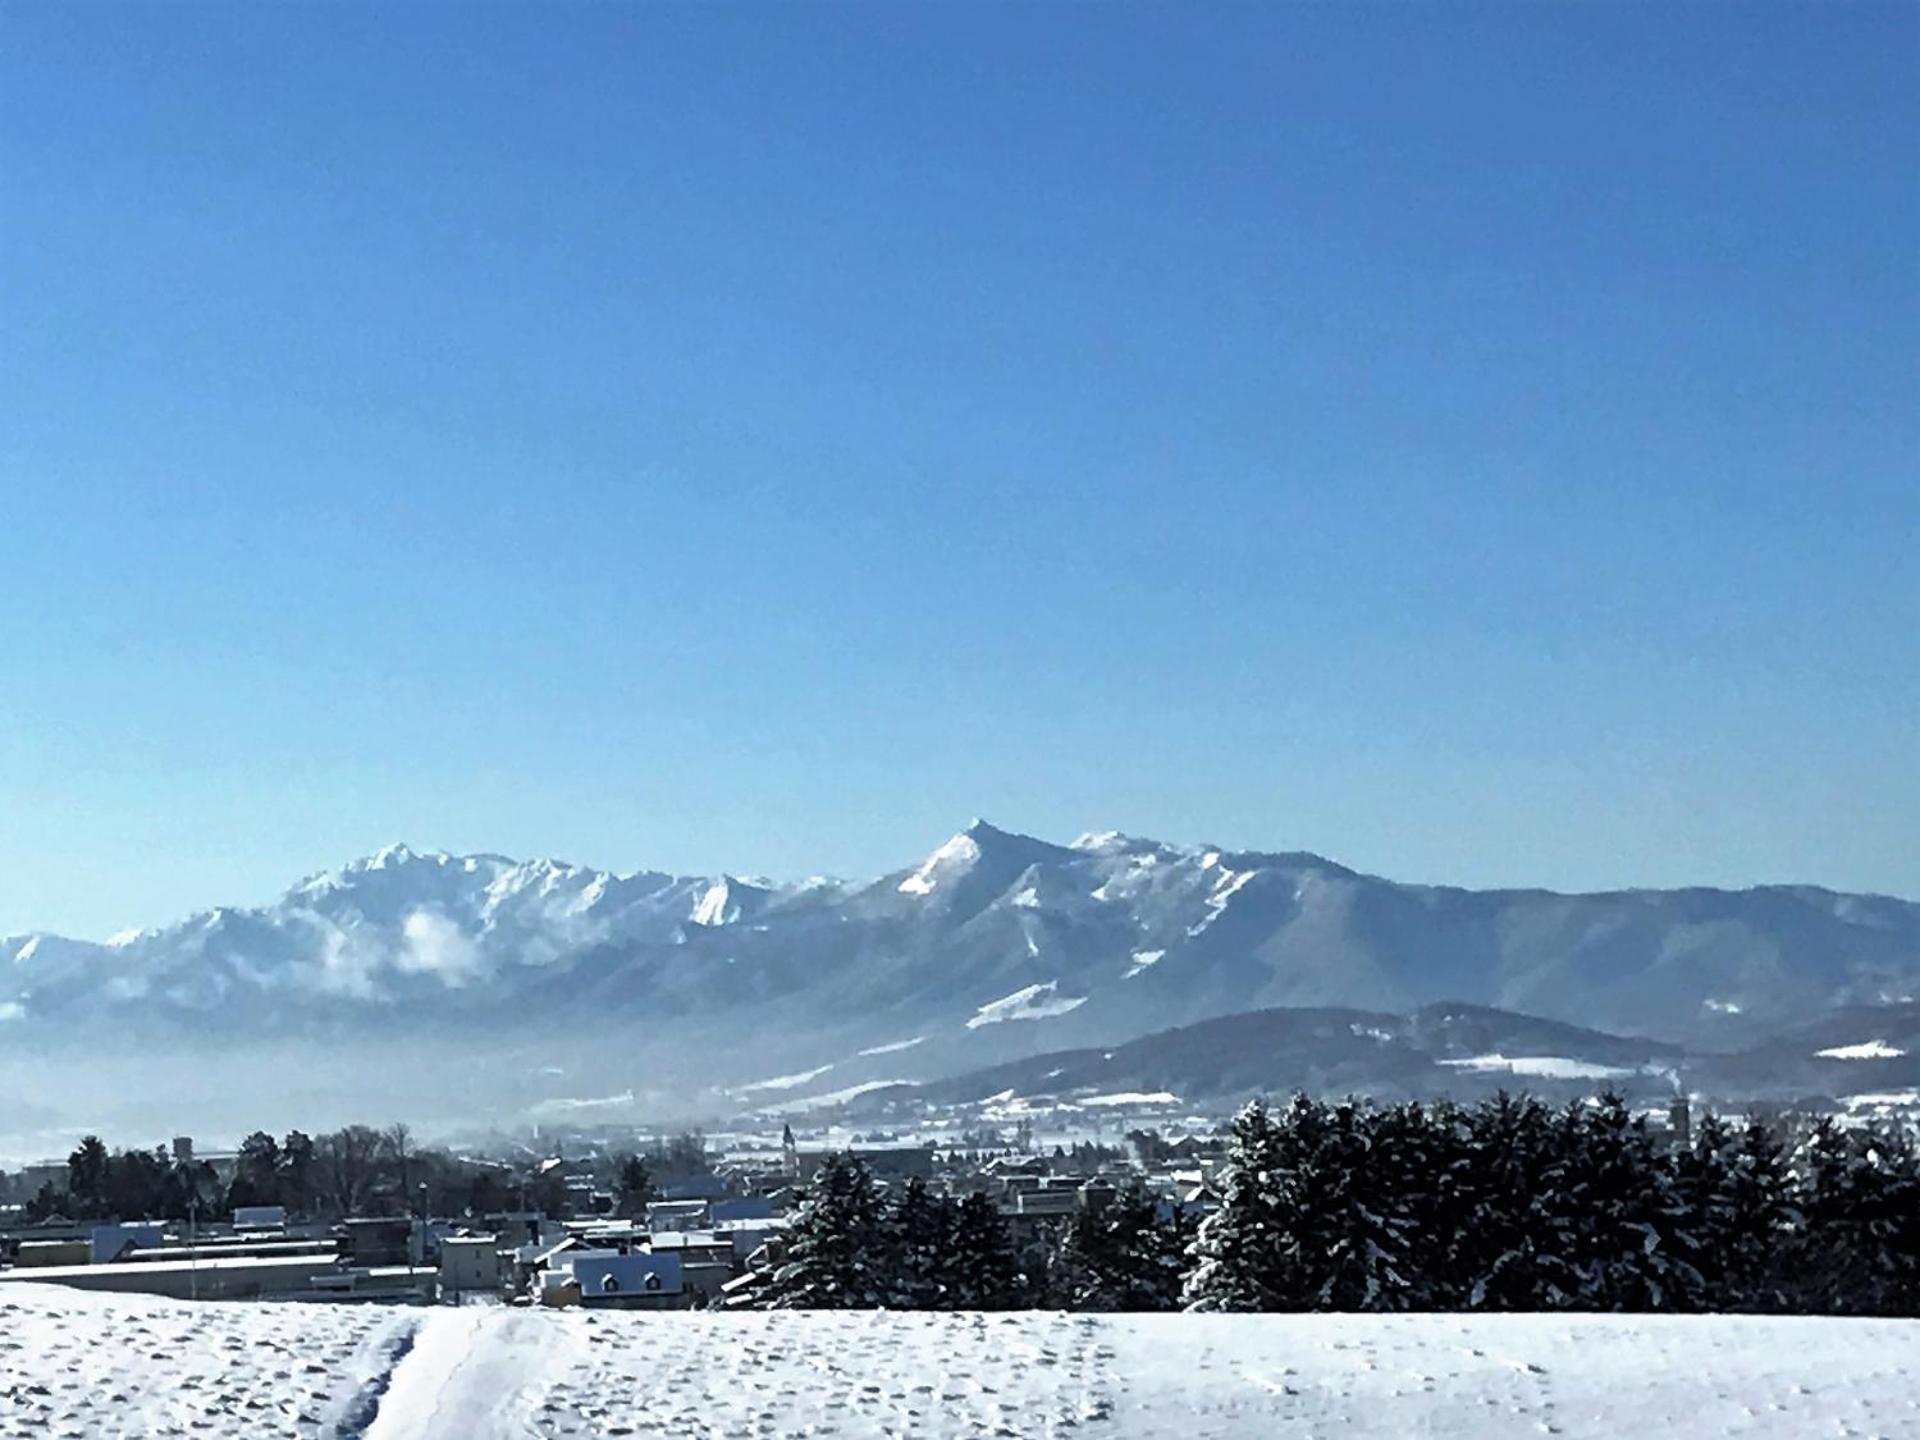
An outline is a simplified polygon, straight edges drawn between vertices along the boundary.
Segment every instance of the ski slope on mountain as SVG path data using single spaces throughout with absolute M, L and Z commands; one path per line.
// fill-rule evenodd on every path
M 1112 1440 L 1251 1440 L 1298 1435 L 1333 1440 L 1399 1440 L 1407 1435 L 1492 1440 L 1558 1435 L 1596 1440 L 1920 1436 L 1920 1322 L 1629 1316 L 1097 1316 L 1036 1312 L 1005 1314 L 554 1312 L 496 1307 L 399 1311 L 282 1304 L 201 1305 L 14 1285 L 0 1299 L 0 1437 L 147 1435 L 358 1437 L 393 1440 L 665 1434 L 683 1437 L 1108 1437 Z

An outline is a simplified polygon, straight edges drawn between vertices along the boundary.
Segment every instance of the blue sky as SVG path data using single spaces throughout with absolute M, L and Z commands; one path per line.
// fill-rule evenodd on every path
M 1909 5 L 1284 7 L 40 6 L 0 15 L 0 926 L 93 935 L 243 901 L 390 840 L 633 866 L 859 874 L 907 863 L 973 815 L 1060 839 L 1090 827 L 1326 854 L 1401 878 L 1566 887 L 1799 880 L 1920 895 L 1920 204 L 1920 11 Z

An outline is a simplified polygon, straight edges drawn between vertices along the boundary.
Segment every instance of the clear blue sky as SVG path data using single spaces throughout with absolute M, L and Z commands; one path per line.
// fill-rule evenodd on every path
M 95 935 L 243 901 L 386 842 L 690 869 L 869 873 L 913 860 L 974 814 L 1060 839 L 1090 827 L 1323 853 L 1401 878 L 1569 887 L 1802 880 L 1920 895 L 1920 8 L 1905 5 L 1235 7 L 36 5 L 0 9 L 0 926 Z

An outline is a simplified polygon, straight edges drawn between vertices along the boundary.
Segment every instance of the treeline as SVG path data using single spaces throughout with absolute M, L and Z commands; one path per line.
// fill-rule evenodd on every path
M 1003 1308 L 1036 1305 L 1091 1309 L 1290 1311 L 1608 1311 L 1920 1316 L 1920 1159 L 1911 1127 L 1704 1117 L 1682 1131 L 1656 1130 L 1615 1095 L 1558 1108 L 1504 1094 L 1477 1106 L 1327 1103 L 1301 1097 L 1278 1111 L 1252 1104 L 1233 1121 L 1216 1207 L 1199 1223 L 1132 1190 L 1098 1212 L 1077 1214 L 1056 1238 L 1017 1252 L 1002 1218 L 982 1195 L 956 1202 L 911 1183 L 893 1197 L 880 1195 L 857 1160 L 824 1166 L 777 1252 L 739 1302 L 765 1307 Z
M 179 1162 L 168 1149 L 108 1151 L 97 1136 L 88 1136 L 69 1158 L 65 1188 L 47 1183 L 24 1203 L 25 1218 L 32 1223 L 55 1216 L 82 1219 L 188 1217 L 190 1213 L 209 1214 L 207 1197 L 219 1193 L 219 1179 L 209 1165 Z
M 444 1215 L 533 1210 L 560 1217 L 568 1212 L 567 1176 L 559 1168 L 520 1167 L 456 1156 L 444 1149 L 419 1146 L 405 1123 L 380 1128 L 357 1124 L 312 1136 L 296 1129 L 279 1138 L 260 1130 L 242 1140 L 228 1179 L 203 1159 L 179 1159 L 166 1149 L 110 1149 L 96 1136 L 87 1136 L 69 1156 L 64 1186 L 48 1182 L 24 1203 L 29 1223 L 59 1216 L 74 1220 L 185 1221 L 192 1217 L 221 1217 L 238 1207 L 282 1205 L 294 1216 L 335 1218 L 426 1213 Z M 703 1138 L 691 1133 L 655 1141 L 638 1154 L 624 1153 L 591 1161 L 587 1173 L 633 1214 L 655 1195 L 654 1179 L 701 1173 L 708 1165 Z
M 180 1159 L 165 1149 L 109 1149 L 97 1136 L 87 1136 L 69 1156 L 65 1187 L 47 1184 L 26 1204 L 27 1219 L 185 1221 L 192 1216 L 219 1217 L 240 1206 L 284 1205 L 291 1215 L 348 1216 L 409 1213 L 424 1204 L 438 1212 L 506 1208 L 521 1187 L 503 1168 L 459 1159 L 444 1151 L 416 1146 L 408 1126 L 397 1124 L 383 1129 L 356 1124 L 312 1137 L 296 1128 L 279 1139 L 261 1130 L 242 1141 L 228 1180 L 204 1159 Z

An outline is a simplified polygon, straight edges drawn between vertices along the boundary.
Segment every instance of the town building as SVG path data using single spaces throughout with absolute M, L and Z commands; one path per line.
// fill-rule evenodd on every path
M 447 1235 L 439 1241 L 439 1289 L 442 1298 L 457 1301 L 463 1296 L 475 1294 L 498 1294 L 502 1289 L 505 1272 L 498 1236 L 487 1235 Z

